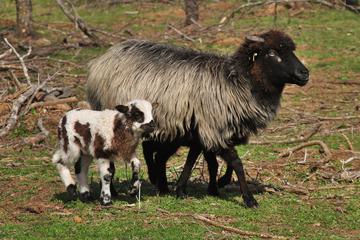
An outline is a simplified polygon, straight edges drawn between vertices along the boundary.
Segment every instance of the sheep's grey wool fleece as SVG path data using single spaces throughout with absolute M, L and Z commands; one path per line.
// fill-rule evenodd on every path
M 138 40 L 129 40 L 112 47 L 103 55 L 91 61 L 89 65 L 89 72 L 87 86 L 88 100 L 94 109 L 112 108 L 117 104 L 127 102 L 133 98 L 145 99 L 151 102 L 158 102 L 158 106 L 154 111 L 154 118 L 159 127 L 153 136 L 161 141 L 172 140 L 187 133 L 192 124 L 198 129 L 200 140 L 207 149 L 218 147 L 226 147 L 231 143 L 234 136 L 238 137 L 247 136 L 255 132 L 259 128 L 263 128 L 272 120 L 276 113 L 276 109 L 269 108 L 258 103 L 252 94 L 249 80 L 241 74 L 232 57 L 198 52 L 192 50 Z M 237 81 L 229 81 L 229 75 L 234 79 Z

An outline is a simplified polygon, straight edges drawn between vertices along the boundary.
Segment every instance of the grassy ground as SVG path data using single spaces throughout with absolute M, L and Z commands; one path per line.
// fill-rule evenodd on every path
M 331 148 L 332 156 L 327 163 L 317 147 L 311 147 L 293 154 L 289 157 L 281 158 L 279 154 L 295 144 L 248 145 L 239 147 L 238 152 L 243 157 L 248 175 L 264 184 L 270 184 L 278 187 L 291 186 L 296 189 L 303 189 L 301 193 L 287 190 L 271 193 L 256 194 L 260 209 L 245 209 L 236 183 L 223 189 L 219 198 L 206 196 L 207 174 L 201 158 L 198 162 L 188 187 L 189 197 L 183 200 L 177 199 L 173 193 L 168 196 L 157 196 L 155 189 L 148 181 L 145 164 L 142 172 L 143 184 L 140 210 L 135 199 L 125 195 L 130 172 L 126 170 L 122 163 L 118 163 L 116 187 L 120 193 L 112 207 L 102 209 L 97 201 L 89 204 L 68 201 L 62 184 L 50 160 L 56 141 L 55 128 L 64 109 L 54 107 L 34 110 L 21 120 L 18 126 L 0 145 L 0 239 L 91 239 L 95 238 L 126 239 L 239 239 L 244 237 L 202 222 L 187 214 L 199 214 L 224 225 L 250 231 L 303 239 L 360 239 L 360 180 L 346 178 L 341 162 L 360 152 L 360 119 L 333 121 L 321 121 L 321 129 L 311 140 L 321 140 Z M 330 10 L 314 5 L 287 10 L 280 8 L 276 27 L 289 33 L 298 45 L 297 54 L 311 70 L 311 82 L 303 88 L 289 86 L 284 93 L 282 108 L 277 119 L 253 141 L 277 140 L 296 138 L 307 133 L 318 123 L 316 116 L 340 117 L 360 114 L 359 85 L 347 85 L 346 81 L 360 80 L 360 39 L 359 16 L 346 11 Z M 79 14 L 92 26 L 129 38 L 143 38 L 226 54 L 231 52 L 239 45 L 246 34 L 274 28 L 272 9 L 267 7 L 256 8 L 239 13 L 225 26 L 219 29 L 215 27 L 204 30 L 194 27 L 182 28 L 183 14 L 180 2 L 156 3 L 147 1 L 139 3 L 91 7 L 84 5 L 77 6 Z M 105 51 L 108 47 L 87 47 L 57 51 L 49 57 L 63 61 L 50 64 L 39 70 L 43 75 L 59 69 L 69 74 L 63 74 L 50 84 L 58 86 L 73 86 L 78 99 L 83 99 L 86 68 L 87 61 Z M 34 44 L 35 48 L 45 42 L 49 44 L 59 43 L 73 28 L 52 0 L 33 0 L 34 18 L 37 35 Z M 218 23 L 223 15 L 241 4 L 236 1 L 202 1 L 200 24 L 204 27 Z M 30 147 L 16 144 L 23 138 L 36 133 L 35 120 L 41 116 L 51 134 L 44 144 Z M 5 0 L 0 3 L 0 31 L 9 30 L 9 39 L 15 22 L 15 9 L 13 1 Z M 168 164 L 168 176 L 173 186 L 181 169 L 188 149 L 182 149 Z M 98 173 L 93 165 L 90 174 L 95 198 L 99 196 Z M 187 41 L 168 28 L 166 24 L 171 24 L 193 38 L 194 42 Z M 360 171 L 360 164 L 358 159 L 344 166 L 350 170 Z M 355 151 L 348 151 L 348 144 L 342 133 L 347 135 Z M 80 34 L 75 31 L 73 42 L 78 41 Z M 1 119 L 0 126 L 5 122 L 8 112 Z M 304 160 L 304 155 L 308 156 L 305 163 L 298 163 Z M 5 81 L 5 75 L 1 75 L 1 81 Z M 220 160 L 221 170 L 225 168 Z

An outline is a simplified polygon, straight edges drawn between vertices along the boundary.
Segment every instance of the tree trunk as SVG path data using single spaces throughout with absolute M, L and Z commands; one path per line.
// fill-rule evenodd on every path
M 16 0 L 17 21 L 17 32 L 20 37 L 27 37 L 32 35 L 32 4 L 31 0 Z
M 184 0 L 185 4 L 185 15 L 186 13 L 185 26 L 190 25 L 194 23 L 193 21 L 198 21 L 199 17 L 199 1 L 197 0 Z

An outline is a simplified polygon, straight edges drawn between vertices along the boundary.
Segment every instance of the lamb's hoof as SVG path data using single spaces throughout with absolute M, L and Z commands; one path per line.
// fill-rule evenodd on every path
M 91 195 L 89 191 L 85 191 L 87 192 L 80 193 L 79 198 L 82 202 L 88 202 L 92 201 L 92 199 Z
M 178 188 L 177 186 L 176 191 L 177 198 L 184 199 L 187 197 L 187 193 L 186 192 L 183 188 L 179 187 Z
M 229 184 L 230 184 L 231 180 L 231 178 L 229 179 L 225 177 L 221 177 L 218 181 L 217 185 L 218 185 L 219 188 L 222 188 Z
M 244 196 L 243 194 L 243 198 L 245 205 L 249 208 L 258 208 L 259 206 L 259 205 L 255 199 L 252 195 L 248 196 Z
M 107 206 L 112 205 L 111 197 L 109 195 L 105 195 L 101 197 L 100 198 L 100 202 L 102 206 Z
M 220 195 L 218 189 L 216 188 L 208 188 L 208 190 L 207 191 L 210 196 L 219 196 Z
M 76 186 L 73 184 L 69 184 L 71 185 L 68 185 L 66 189 L 69 197 L 70 201 L 72 201 L 77 199 L 77 195 Z

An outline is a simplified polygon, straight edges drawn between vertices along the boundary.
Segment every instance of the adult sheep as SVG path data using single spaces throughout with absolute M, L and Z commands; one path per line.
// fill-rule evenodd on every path
M 181 144 L 190 146 L 190 151 L 183 171 L 177 184 L 177 194 L 182 195 L 191 171 L 192 166 L 198 156 L 202 151 L 209 165 L 210 175 L 209 193 L 217 194 L 216 175 L 217 164 L 215 156 L 218 155 L 226 161 L 230 170 L 234 169 L 239 180 L 244 202 L 249 207 L 256 207 L 258 204 L 248 189 L 241 160 L 238 156 L 234 147 L 238 144 L 245 144 L 249 136 L 266 127 L 276 114 L 285 84 L 305 85 L 309 78 L 309 72 L 294 54 L 295 44 L 289 36 L 279 31 L 272 30 L 259 35 L 248 36 L 245 41 L 232 56 L 224 56 L 138 40 L 128 40 L 109 49 L 105 54 L 94 60 L 90 64 L 87 86 L 88 99 L 93 108 L 98 109 L 114 107 L 118 103 L 125 102 L 134 98 L 142 98 L 160 104 L 154 111 L 154 120 L 159 128 L 148 141 L 143 142 L 145 160 L 148 166 L 150 180 L 157 185 L 160 192 L 167 192 L 166 162 Z

